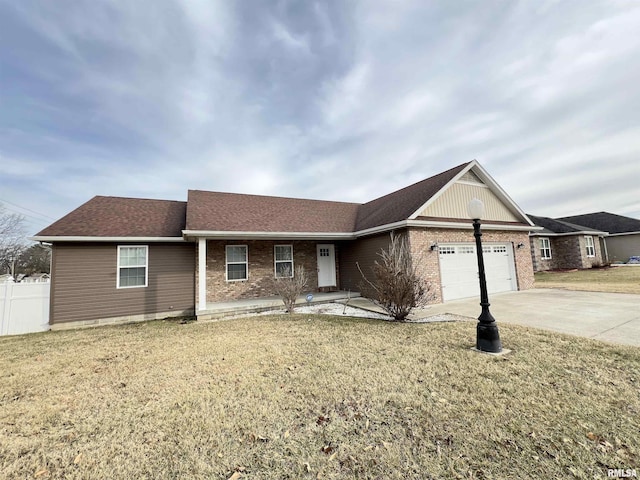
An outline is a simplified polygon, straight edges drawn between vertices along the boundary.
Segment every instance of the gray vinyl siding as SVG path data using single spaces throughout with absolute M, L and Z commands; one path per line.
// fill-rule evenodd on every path
M 148 243 L 148 287 L 116 289 L 117 274 L 117 246 L 125 244 L 107 243 L 103 244 L 89 243 L 61 243 L 53 245 L 50 324 L 156 313 L 193 310 L 195 299 L 195 243 Z M 145 243 L 138 242 L 134 245 L 141 245 Z
M 379 258 L 378 254 L 382 248 L 387 249 L 390 241 L 390 235 L 388 232 L 379 235 L 363 238 L 350 242 L 341 243 L 339 247 L 339 259 L 340 285 L 342 290 L 360 291 L 359 285 L 362 281 L 362 276 L 358 268 L 357 263 L 367 276 L 371 275 L 371 267 Z
M 606 237 L 606 245 L 609 256 L 609 262 L 627 262 L 631 256 L 635 256 L 640 255 L 640 233 L 635 234 L 612 236 Z

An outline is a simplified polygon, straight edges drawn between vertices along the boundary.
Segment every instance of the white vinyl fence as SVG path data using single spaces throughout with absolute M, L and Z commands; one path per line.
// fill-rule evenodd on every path
M 13 335 L 45 331 L 49 330 L 49 305 L 50 283 L 0 283 L 0 335 Z

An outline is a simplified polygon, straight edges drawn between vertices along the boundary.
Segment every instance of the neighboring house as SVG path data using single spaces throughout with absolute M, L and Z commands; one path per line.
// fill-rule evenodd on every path
M 469 201 L 475 197 L 484 201 L 483 238 L 489 293 L 531 288 L 534 282 L 531 256 L 524 246 L 534 225 L 477 161 L 472 161 L 364 204 L 189 190 L 187 202 L 97 196 L 37 234 L 34 240 L 52 243 L 51 328 L 126 320 L 137 320 L 192 313 L 207 319 L 213 303 L 272 295 L 272 279 L 300 265 L 312 273 L 309 291 L 358 290 L 361 279 L 358 265 L 368 274 L 381 248 L 388 246 L 390 231 L 407 236 L 413 257 L 420 260 L 422 274 L 430 283 L 437 302 L 478 295 L 478 277 L 472 224 L 466 213 Z
M 631 256 L 640 256 L 640 220 L 633 218 L 606 212 L 593 213 L 560 218 L 559 220 L 572 222 L 587 226 L 591 228 L 608 232 L 609 234 L 606 239 L 606 248 L 610 262 L 627 262 Z
M 608 233 L 602 231 L 552 218 L 535 216 L 528 214 L 528 218 L 537 226 L 543 229 L 530 233 L 530 246 L 534 272 L 558 269 L 579 269 L 590 268 L 594 266 L 600 266 L 606 263 L 606 257 L 603 253 L 604 239 Z

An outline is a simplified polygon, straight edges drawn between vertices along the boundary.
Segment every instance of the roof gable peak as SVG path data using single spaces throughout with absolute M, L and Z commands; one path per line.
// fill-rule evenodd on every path
M 409 219 L 415 219 L 421 216 L 443 216 L 445 207 L 449 210 L 454 207 L 456 218 L 467 219 L 467 202 L 475 197 L 481 199 L 485 204 L 488 221 L 521 222 L 534 226 L 526 215 L 489 174 L 476 159 L 469 162 L 454 176 L 423 204 L 410 215 Z M 437 203 L 447 203 L 439 208 Z M 468 200 L 461 204 L 468 196 Z

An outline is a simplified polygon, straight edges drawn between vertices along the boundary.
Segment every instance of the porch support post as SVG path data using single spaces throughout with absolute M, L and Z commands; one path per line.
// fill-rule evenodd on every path
M 206 238 L 198 238 L 198 243 L 198 311 L 206 310 L 207 299 L 206 298 L 207 289 L 206 278 L 206 259 L 207 255 Z

